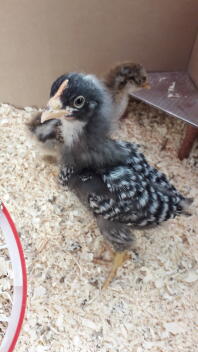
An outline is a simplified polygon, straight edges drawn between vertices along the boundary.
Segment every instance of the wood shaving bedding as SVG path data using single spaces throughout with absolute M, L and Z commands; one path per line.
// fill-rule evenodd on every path
M 13 292 L 13 274 L 10 260 L 8 250 L 5 246 L 5 240 L 1 228 L 0 229 L 0 345 L 6 330 L 8 323 L 8 319 L 11 313 L 12 306 Z
M 93 218 L 81 205 L 73 193 L 62 189 L 57 183 L 57 167 L 44 162 L 36 141 L 29 136 L 25 124 L 30 118 L 35 109 L 28 107 L 23 110 L 19 110 L 7 104 L 0 105 L 0 126 L 1 130 L 0 149 L 1 172 L 0 177 L 0 194 L 14 220 L 22 242 L 26 260 L 28 276 L 28 303 L 25 321 L 15 352 L 142 352 L 146 351 L 157 352 L 197 352 L 198 286 L 198 246 L 197 242 L 198 228 L 198 173 L 197 169 L 198 147 L 196 143 L 189 158 L 181 162 L 177 158 L 177 152 L 184 130 L 184 124 L 180 121 L 139 102 L 131 100 L 128 111 L 128 118 L 122 121 L 117 137 L 139 143 L 149 162 L 165 172 L 182 193 L 195 199 L 190 217 L 179 217 L 169 221 L 154 229 L 145 231 L 135 231 L 137 255 L 133 254 L 131 258 L 119 272 L 117 277 L 106 291 L 99 291 L 109 268 L 94 264 L 92 260 L 100 246 L 102 240 Z M 0 309 L 4 306 L 5 298 L 0 293 Z M 5 326 L 0 321 L 0 337 Z M 4 265 L 0 263 L 0 271 L 5 270 Z

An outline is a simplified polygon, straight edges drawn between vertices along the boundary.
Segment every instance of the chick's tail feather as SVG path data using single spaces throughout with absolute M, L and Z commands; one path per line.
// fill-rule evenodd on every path
M 181 206 L 182 210 L 182 214 L 186 215 L 187 216 L 191 216 L 191 214 L 190 209 L 189 209 L 194 200 L 193 198 L 185 198 L 181 200 L 179 205 Z

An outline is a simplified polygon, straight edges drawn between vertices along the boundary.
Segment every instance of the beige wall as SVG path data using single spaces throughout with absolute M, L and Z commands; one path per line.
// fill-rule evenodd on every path
M 143 63 L 150 70 L 184 70 L 187 66 L 196 32 L 197 26 L 198 0 L 33 0 L 1 0 L 0 23 L 1 23 L 0 38 L 1 53 L 0 58 L 0 101 L 9 102 L 19 105 L 45 104 L 51 82 L 58 75 L 66 71 L 77 70 L 84 70 L 97 73 L 105 71 L 115 62 L 123 60 L 132 60 Z

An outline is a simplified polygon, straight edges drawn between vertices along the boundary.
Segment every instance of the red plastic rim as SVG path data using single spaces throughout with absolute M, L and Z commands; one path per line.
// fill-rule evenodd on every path
M 19 236 L 16 229 L 15 225 L 7 209 L 3 203 L 1 203 L 1 210 L 6 218 L 10 226 L 13 233 L 18 250 L 20 258 L 21 263 L 22 275 L 22 280 L 23 284 L 22 289 L 22 301 L 20 314 L 18 323 L 13 339 L 7 352 L 11 352 L 13 351 L 19 336 L 19 335 L 22 325 L 25 313 L 26 308 L 27 294 L 27 280 L 26 267 L 24 255 L 22 247 Z

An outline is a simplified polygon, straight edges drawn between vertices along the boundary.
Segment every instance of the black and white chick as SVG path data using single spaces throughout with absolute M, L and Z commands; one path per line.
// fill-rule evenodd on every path
M 127 256 L 127 252 L 133 244 L 133 237 L 131 230 L 135 228 L 140 229 L 159 225 L 162 222 L 181 214 L 187 214 L 187 209 L 191 201 L 180 194 L 168 180 L 165 175 L 150 165 L 134 143 L 111 139 L 113 105 L 112 98 L 106 86 L 93 75 L 71 73 L 60 77 L 53 84 L 51 90 L 51 97 L 41 117 L 41 123 L 55 119 L 61 121 L 60 129 L 64 140 L 64 149 L 62 153 L 61 165 L 59 178 L 62 185 L 67 186 L 75 192 L 81 200 L 92 212 L 96 218 L 100 230 L 105 239 L 114 248 L 115 252 L 111 271 L 104 285 L 106 288 L 115 275 L 118 267 L 122 265 Z
M 147 73 L 144 67 L 140 64 L 129 62 L 125 62 L 116 65 L 111 69 L 104 75 L 103 82 L 109 90 L 112 97 L 113 105 L 113 110 L 112 119 L 116 122 L 121 119 L 121 118 L 125 113 L 129 102 L 129 98 L 132 93 L 140 89 L 145 88 L 149 88 L 148 79 Z M 57 157 L 60 153 L 60 149 L 62 149 L 63 143 L 64 141 L 60 127 L 60 120 L 56 120 L 46 121 L 43 125 L 41 122 L 41 112 L 38 112 L 27 125 L 30 130 L 41 143 L 48 155 L 45 156 L 45 159 L 49 161 L 56 161 Z M 54 92 L 54 88 L 53 86 L 50 93 L 50 97 L 52 97 Z M 61 76 L 59 79 L 61 80 Z

